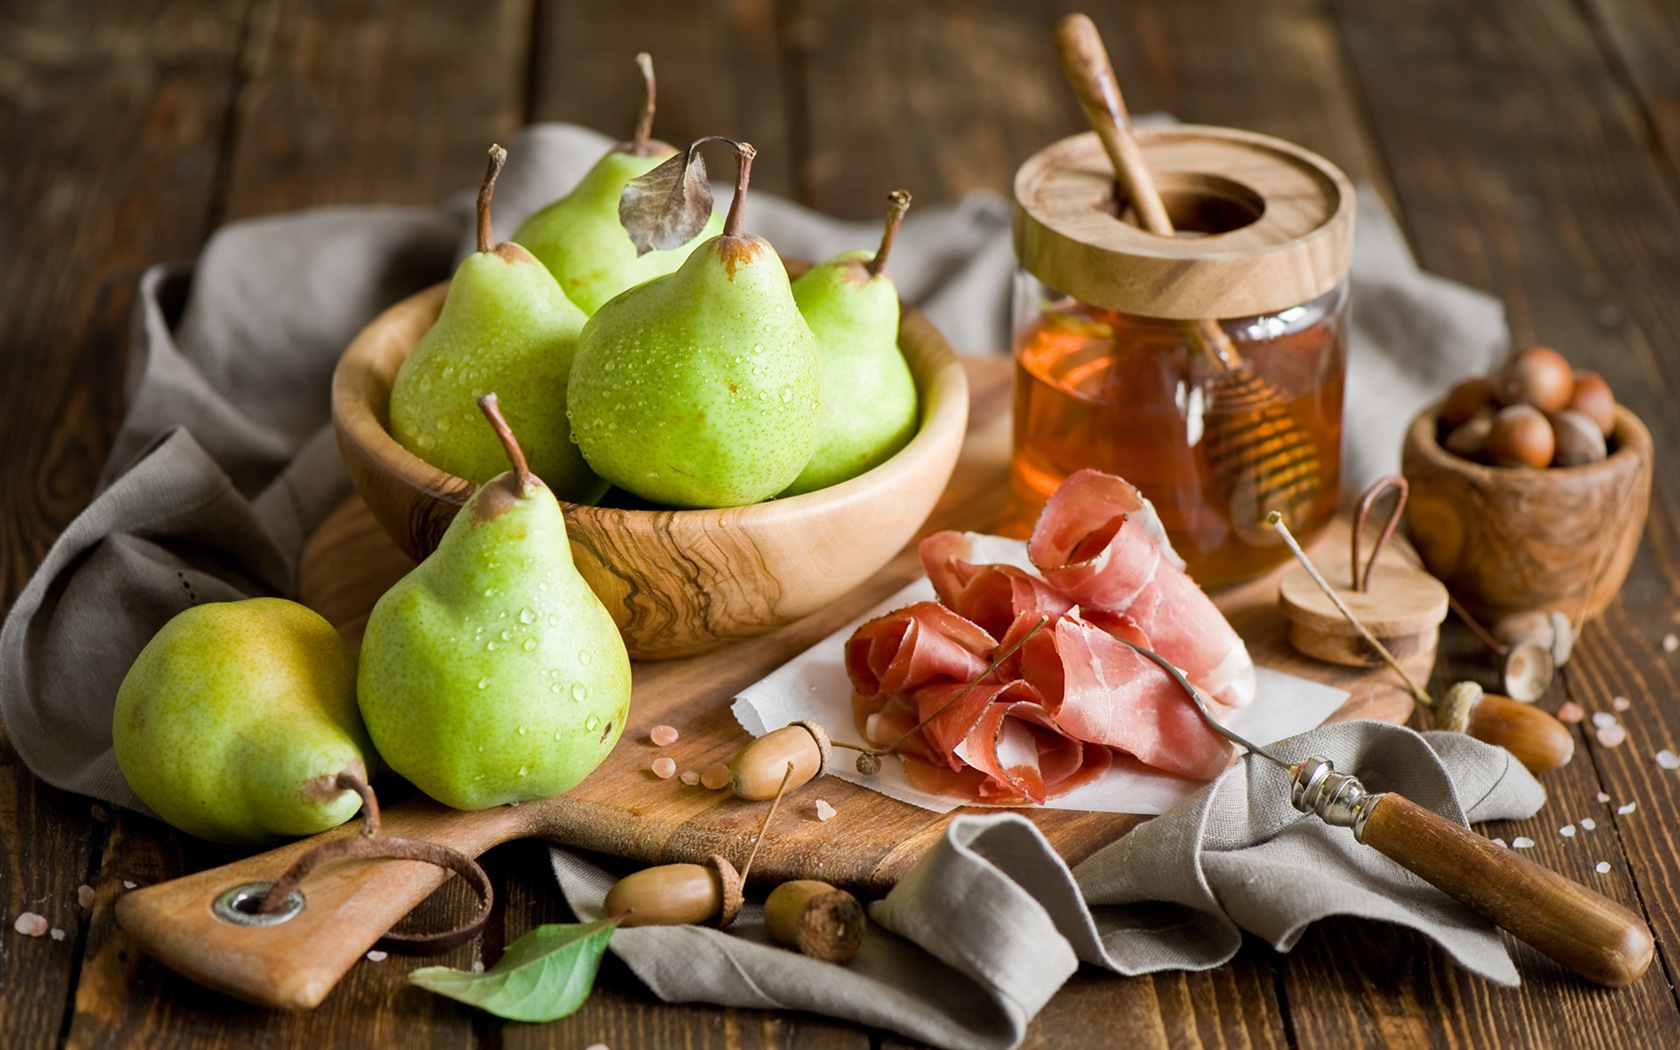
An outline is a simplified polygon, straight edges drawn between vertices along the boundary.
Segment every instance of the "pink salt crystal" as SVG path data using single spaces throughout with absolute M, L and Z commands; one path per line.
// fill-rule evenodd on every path
M 1620 745 L 1626 741 L 1626 729 L 1618 723 L 1613 723 L 1608 725 L 1600 727 L 1596 730 L 1596 737 L 1601 745 L 1608 748 L 1612 748 Z
M 1662 639 L 1661 644 L 1662 648 L 1665 653 L 1673 653 L 1680 649 L 1680 637 L 1673 633 L 1667 633 Z
M 611 1050 L 611 1048 L 606 1044 L 598 1042 L 585 1047 L 584 1050 Z
M 1605 874 L 1610 872 L 1612 868 L 1611 864 L 1604 861 L 1600 861 L 1595 866 L 1595 871 L 1600 874 Z
M 21 913 L 14 923 L 14 928 L 18 933 L 32 937 L 40 937 L 47 933 L 50 925 L 44 916 L 30 912 Z
M 1585 717 L 1585 712 L 1575 701 L 1568 701 L 1559 706 L 1557 717 L 1561 722 L 1573 724 L 1582 722 Z
M 65 940 L 67 935 L 65 929 L 54 927 L 50 929 L 49 933 L 52 940 L 61 942 Z
M 86 884 L 81 884 L 77 889 L 78 904 L 84 909 L 91 910 L 95 900 L 95 890 L 90 886 Z
M 651 765 L 652 772 L 661 779 L 668 779 L 676 773 L 676 765 L 673 759 L 666 757 L 661 757 L 654 760 Z
M 1626 712 L 1631 706 L 1631 702 L 1628 698 L 1621 696 L 1617 696 L 1612 699 L 1612 706 L 1615 711 L 1620 712 Z
M 816 818 L 820 821 L 827 821 L 836 815 L 837 811 L 826 800 L 817 799 L 814 804 Z
M 701 784 L 709 790 L 720 790 L 729 785 L 731 779 L 729 767 L 722 763 L 714 763 L 703 771 L 701 775 Z
M 685 770 L 680 774 L 679 778 L 685 785 L 694 786 L 700 784 L 700 775 L 697 771 L 691 770 Z
M 371 950 L 366 953 L 366 958 L 372 962 L 380 962 L 385 961 L 388 957 L 388 953 L 380 950 Z
M 96 803 L 90 806 L 90 814 L 94 820 L 104 823 L 109 821 L 109 812 L 101 805 Z
M 665 724 L 661 724 L 650 728 L 649 737 L 654 746 L 664 747 L 674 743 L 679 737 L 679 731 L 674 727 Z
M 1597 801 L 1601 803 L 1608 803 L 1611 801 L 1611 797 L 1608 793 L 1600 791 L 1596 796 Z

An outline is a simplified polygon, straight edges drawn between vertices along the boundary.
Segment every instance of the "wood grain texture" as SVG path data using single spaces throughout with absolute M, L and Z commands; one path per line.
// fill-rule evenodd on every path
M 1680 194 L 1680 10 L 1662 0 L 1587 0 L 1586 6 L 1611 58 L 1625 73 L 1631 85 L 1634 104 L 1640 108 L 1671 173 L 1676 175 L 1675 191 Z
M 573 562 L 611 614 L 633 659 L 662 659 L 689 656 L 772 630 L 837 600 L 875 572 L 917 532 L 943 490 L 961 451 L 969 407 L 964 370 L 940 334 L 921 314 L 905 306 L 901 316 L 899 342 L 917 388 L 922 424 L 905 448 L 863 475 L 812 493 L 740 507 L 692 510 L 636 510 L 569 504 L 564 505 Z M 441 284 L 391 307 L 358 335 L 339 362 L 333 381 L 333 420 L 346 466 L 369 508 L 404 553 L 418 560 L 432 550 L 474 487 L 427 463 L 400 446 L 388 431 L 390 388 L 404 360 L 440 310 L 447 286 Z M 337 535 L 316 536 L 312 550 L 341 546 Z M 323 575 L 335 579 L 355 567 L 323 564 Z
M 1655 451 L 1649 431 L 1628 409 L 1618 407 L 1611 456 L 1597 463 L 1571 468 L 1503 468 L 1480 465 L 1448 452 L 1437 443 L 1438 412 L 1431 408 L 1418 416 L 1407 430 L 1401 468 L 1412 491 L 1405 508 L 1406 522 L 1424 564 L 1474 614 L 1490 622 L 1508 614 L 1543 608 L 1562 612 L 1578 625 L 1602 612 L 1616 596 L 1633 563 L 1647 519 Z
M 92 494 L 116 429 L 124 370 L 123 342 L 136 279 L 148 264 L 185 257 L 210 227 L 208 202 L 219 168 L 218 139 L 229 113 L 229 85 L 237 58 L 244 12 L 236 5 L 214 8 L 187 3 L 92 3 L 74 9 L 51 3 L 0 4 L 0 229 L 0 575 L 0 610 L 8 609 L 52 541 Z M 91 818 L 87 800 L 52 789 L 34 777 L 0 738 L 0 1023 L 6 1045 L 24 1050 L 58 1046 L 78 974 L 90 917 L 78 904 L 78 886 L 88 882 L 106 827 Z M 14 932 L 13 921 L 25 911 L 43 916 L 56 934 L 31 939 Z
M 714 133 L 752 142 L 759 152 L 752 171 L 753 191 L 798 197 L 799 145 L 795 138 L 797 97 L 790 89 L 791 64 L 782 26 L 789 4 L 775 0 L 649 0 L 630 15 L 617 0 L 537 0 L 531 81 L 530 118 L 538 121 L 564 120 L 590 127 L 618 139 L 630 139 L 642 101 L 642 83 L 632 60 L 639 50 L 652 54 L 659 86 L 654 135 L 678 147 Z

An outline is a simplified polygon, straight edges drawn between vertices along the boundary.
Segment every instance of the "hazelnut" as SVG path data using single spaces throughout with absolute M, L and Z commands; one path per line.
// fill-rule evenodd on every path
M 1495 411 L 1491 408 L 1484 408 L 1469 419 L 1450 431 L 1442 444 L 1443 448 L 1463 458 L 1475 461 L 1485 461 L 1487 444 L 1494 423 Z
M 1553 429 L 1555 446 L 1552 465 L 1559 467 L 1580 466 L 1601 461 L 1607 457 L 1608 450 L 1604 435 L 1597 423 L 1583 413 L 1572 411 L 1564 411 L 1548 417 Z
M 1575 372 L 1575 386 L 1571 397 L 1565 407 L 1567 411 L 1581 413 L 1597 424 L 1603 436 L 1607 438 L 1613 433 L 1615 422 L 1615 400 L 1608 383 L 1596 372 L 1583 370 Z
M 1515 404 L 1502 409 L 1496 414 L 1488 437 L 1486 449 L 1487 457 L 1495 466 L 1510 467 L 1525 466 L 1543 468 L 1551 463 L 1555 447 L 1555 439 L 1551 425 L 1539 409 L 1526 404 Z
M 1534 346 L 1519 351 L 1510 357 L 1493 376 L 1495 391 L 1501 403 L 1507 406 L 1523 404 L 1548 412 L 1560 411 L 1568 404 L 1574 389 L 1574 372 L 1562 355 L 1550 347 Z
M 1460 382 L 1451 388 L 1444 401 L 1440 414 L 1441 423 L 1449 431 L 1454 430 L 1484 411 L 1496 408 L 1494 386 L 1491 378 L 1487 376 L 1474 376 Z

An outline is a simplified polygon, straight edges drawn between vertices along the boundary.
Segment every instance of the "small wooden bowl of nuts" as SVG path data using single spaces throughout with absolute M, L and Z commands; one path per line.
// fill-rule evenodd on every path
M 1578 625 L 1602 612 L 1618 592 L 1635 556 L 1647 514 L 1652 478 L 1652 438 L 1638 418 L 1614 401 L 1605 382 L 1593 372 L 1574 372 L 1554 349 L 1533 346 L 1517 352 L 1492 375 L 1466 380 L 1412 421 L 1403 444 L 1402 470 L 1411 487 L 1405 515 L 1413 542 L 1427 567 L 1472 614 L 1490 621 L 1514 613 L 1540 609 L 1557 610 Z

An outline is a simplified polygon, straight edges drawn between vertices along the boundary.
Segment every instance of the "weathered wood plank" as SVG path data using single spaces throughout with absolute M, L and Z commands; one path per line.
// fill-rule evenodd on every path
M 1400 10 L 1334 0 L 1350 62 L 1420 261 L 1426 268 L 1485 288 L 1506 300 L 1516 340 L 1551 342 L 1580 366 L 1600 370 L 1667 448 L 1680 429 L 1671 399 L 1662 393 L 1676 363 L 1653 349 L 1680 331 L 1680 312 L 1664 289 L 1680 278 L 1680 216 L 1637 109 L 1576 4 L 1419 4 Z M 1673 604 L 1674 467 L 1660 456 L 1647 543 L 1617 604 L 1583 633 L 1562 682 L 1541 704 L 1572 698 L 1591 711 L 1611 712 L 1610 698 L 1621 693 L 1644 702 L 1625 714 L 1629 744 L 1608 750 L 1583 733 L 1572 765 L 1544 777 L 1550 800 L 1534 819 L 1489 826 L 1488 834 L 1534 839 L 1531 857 L 1654 917 L 1660 961 L 1630 989 L 1607 995 L 1576 980 L 1522 945 L 1512 949 L 1527 983 L 1521 992 L 1503 993 L 1458 971 L 1414 936 L 1398 934 L 1338 923 L 1309 934 L 1299 951 L 1307 965 L 1285 971 L 1292 1023 L 1304 1043 L 1330 1040 L 1530 1045 L 1633 1043 L 1680 1023 L 1670 987 L 1676 914 L 1659 904 L 1680 876 L 1668 830 L 1678 818 L 1673 789 L 1650 759 L 1653 751 L 1680 737 L 1680 717 L 1664 702 L 1674 686 L 1657 647 Z M 1455 628 L 1443 645 L 1436 686 L 1460 677 L 1494 680 L 1495 659 Z M 1637 813 L 1618 817 L 1613 806 L 1638 799 Z
M 476 5 L 411 4 L 393 0 L 357 0 L 349 3 L 261 3 L 255 7 L 242 68 L 247 83 L 240 93 L 233 125 L 223 220 L 336 202 L 435 205 L 453 192 L 474 189 L 482 177 L 484 152 L 493 141 L 508 136 L 523 123 L 529 6 L 527 0 L 506 0 Z
M 1049 36 L 1056 17 L 1083 6 L 1069 1 L 1027 5 L 1004 2 L 899 4 L 881 0 L 812 0 L 793 18 L 791 44 L 803 54 L 802 84 L 810 114 L 802 133 L 810 140 L 804 180 L 812 203 L 825 211 L 872 218 L 886 189 L 902 183 L 929 203 L 980 188 L 1008 196 L 1016 168 L 1032 153 L 1061 137 L 1085 130 L 1085 123 L 1056 63 Z M 1317 3 L 1295 0 L 1282 4 L 1149 3 L 1091 8 L 1132 112 L 1168 111 L 1183 120 L 1245 128 L 1284 137 L 1321 152 L 1359 181 L 1382 180 L 1364 136 L 1331 26 Z
M 7 609 L 57 534 L 88 500 L 119 418 L 123 343 L 135 280 L 150 262 L 187 255 L 205 233 L 221 128 L 225 122 L 243 15 L 239 4 L 218 7 L 166 2 L 65 5 L 16 1 L 0 7 L 0 192 L 0 449 L 0 609 Z M 8 1047 L 57 1046 L 80 963 L 88 918 L 76 890 L 88 878 L 103 830 L 89 815 L 88 802 L 43 785 L 0 741 L 0 1015 Z M 13 921 L 25 910 L 45 916 L 57 937 L 27 938 L 13 931 Z
M 777 0 L 659 0 L 640 4 L 634 16 L 613 0 L 539 0 L 533 49 L 530 116 L 533 121 L 571 121 L 624 140 L 632 135 L 642 103 L 642 85 L 633 60 L 638 51 L 648 51 L 654 60 L 659 87 L 654 135 L 678 147 L 713 133 L 750 141 L 760 154 L 752 169 L 752 188 L 789 197 L 799 196 L 795 175 L 802 148 L 789 127 L 798 102 L 790 96 Z M 717 177 L 727 179 L 732 169 L 718 166 Z
M 1587 8 L 1609 47 L 1631 83 L 1656 144 L 1665 157 L 1676 193 L 1680 193 L 1680 9 L 1661 0 L 1587 0 Z

